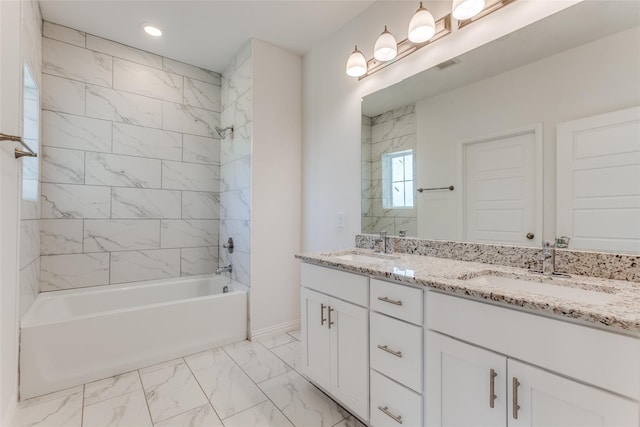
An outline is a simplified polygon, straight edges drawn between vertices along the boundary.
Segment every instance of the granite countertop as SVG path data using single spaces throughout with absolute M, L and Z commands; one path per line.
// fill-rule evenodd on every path
M 371 250 L 359 249 L 349 249 L 335 252 L 306 253 L 296 255 L 301 261 L 408 284 L 427 287 L 453 294 L 472 297 L 523 308 L 532 311 L 559 316 L 580 321 L 640 337 L 640 283 L 574 275 L 568 278 L 542 276 L 524 269 L 497 265 L 399 253 L 389 254 L 378 254 Z M 514 287 L 501 283 L 501 278 L 492 284 L 480 277 L 485 275 L 528 280 L 524 287 Z

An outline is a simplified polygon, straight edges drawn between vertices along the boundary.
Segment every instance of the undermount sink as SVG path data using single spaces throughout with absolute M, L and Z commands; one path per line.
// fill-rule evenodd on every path
M 549 283 L 541 281 L 537 281 L 533 278 L 520 278 L 505 276 L 494 274 L 484 274 L 467 279 L 466 281 L 479 285 L 483 285 L 511 290 L 522 291 L 535 294 L 557 298 L 569 299 L 576 302 L 587 304 L 596 304 L 600 305 L 607 304 L 614 296 L 614 294 L 600 290 L 585 289 L 577 285 L 573 286 L 568 284 L 556 283 Z
M 370 253 L 352 252 L 338 255 L 332 255 L 332 259 L 333 258 L 345 261 L 360 263 L 379 263 L 380 261 L 398 259 L 399 257 L 395 255 L 390 254 L 376 253 Z

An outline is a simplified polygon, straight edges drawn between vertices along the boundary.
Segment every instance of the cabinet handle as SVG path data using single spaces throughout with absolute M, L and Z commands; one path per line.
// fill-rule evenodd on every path
M 513 377 L 512 385 L 513 391 L 513 405 L 512 409 L 513 415 L 513 419 L 518 419 L 518 409 L 519 411 L 520 407 L 518 404 L 518 388 L 520 384 L 520 383 L 516 377 Z
M 495 400 L 497 397 L 495 394 L 495 378 L 497 374 L 494 369 L 490 369 L 490 381 L 489 392 L 490 396 L 489 403 L 490 408 L 494 408 L 494 404 Z
M 395 415 L 389 411 L 387 406 L 381 407 L 383 406 L 378 406 L 378 409 L 386 415 L 388 416 L 398 423 L 401 424 L 403 423 L 402 418 L 403 417 L 399 415 Z
M 321 326 L 325 324 L 323 323 L 327 320 L 326 319 L 324 316 L 324 309 L 328 307 L 323 304 L 321 304 L 321 310 L 320 314 L 321 320 Z
M 392 300 L 387 297 L 378 297 L 377 299 L 381 301 L 389 303 L 395 305 L 400 306 L 404 305 L 403 304 L 401 300 L 395 301 L 397 300 Z
M 402 358 L 402 352 L 400 351 L 395 351 L 391 349 L 389 349 L 387 345 L 377 345 L 377 349 L 378 348 L 393 355 L 397 357 Z
M 328 329 L 331 329 L 331 325 L 335 324 L 334 323 L 331 319 L 331 313 L 335 310 L 329 306 L 327 306 L 328 310 Z

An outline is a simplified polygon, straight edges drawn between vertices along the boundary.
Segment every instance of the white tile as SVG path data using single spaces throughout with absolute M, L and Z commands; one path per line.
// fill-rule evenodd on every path
M 98 285 L 109 284 L 109 253 L 93 253 L 91 254 L 73 254 L 61 255 L 41 256 L 41 291 L 48 291 Z
M 214 192 L 219 190 L 219 166 L 186 163 L 162 160 L 162 189 L 186 190 Z
M 218 220 L 161 220 L 161 248 L 178 248 L 193 247 L 216 246 L 218 242 Z
M 219 219 L 220 201 L 220 197 L 219 193 L 209 192 L 198 192 L 182 191 L 182 219 Z
M 238 99 L 252 88 L 252 61 L 246 60 L 241 64 L 237 70 L 228 81 L 228 96 L 227 94 L 228 105 Z
M 220 264 L 223 265 L 233 264 L 233 272 L 231 275 L 232 279 L 237 281 L 247 286 L 251 286 L 251 254 L 249 253 L 241 252 L 236 250 L 231 254 L 224 252 L 220 252 Z M 226 258 L 226 261 L 221 261 Z
M 79 47 L 47 38 L 43 38 L 43 73 L 54 75 L 106 87 L 111 87 L 112 81 L 112 57 Z
M 173 60 L 165 57 L 163 60 L 163 66 L 164 70 L 213 84 L 220 85 L 220 74 L 184 63 Z
M 149 127 L 160 128 L 162 120 L 161 119 L 162 109 L 160 100 L 135 94 L 115 90 L 93 85 L 87 85 L 86 90 L 86 115 L 89 117 Z
M 283 334 L 281 334 L 265 338 L 259 339 L 258 342 L 268 349 L 272 349 L 276 347 L 291 343 L 296 340 L 293 337 L 286 333 Z
M 179 103 L 183 101 L 183 77 L 179 75 L 160 70 L 160 69 L 143 65 L 117 58 L 114 58 L 113 77 L 113 87 L 114 89 Z
M 135 188 L 112 188 L 112 205 L 111 218 L 126 219 L 137 219 L 141 218 L 152 219 L 177 219 L 181 218 L 181 192 L 177 191 L 169 190 L 139 189 Z
M 230 237 L 234 239 L 234 246 L 237 251 L 251 253 L 251 224 L 249 220 L 220 220 L 220 244 L 227 242 Z
M 221 90 L 220 85 L 216 85 L 185 77 L 184 82 L 184 102 L 185 104 L 213 111 L 220 112 L 221 110 Z
M 153 426 L 158 427 L 224 427 L 222 422 L 218 417 L 210 404 L 206 404 L 176 416 L 157 423 Z
M 239 343 L 225 346 L 223 349 L 237 363 L 254 382 L 259 383 L 287 372 L 291 369 L 278 358 L 259 343 L 244 341 Z
M 252 91 L 247 91 L 229 106 L 223 109 L 221 114 L 220 121 L 223 127 L 234 125 L 235 128 L 239 128 L 252 121 Z
M 221 219 L 250 220 L 251 218 L 251 189 L 242 189 L 244 190 L 229 191 L 221 193 Z
M 111 152 L 112 125 L 111 122 L 89 118 L 47 111 L 43 111 L 42 133 L 43 132 L 42 142 L 44 146 L 49 146 L 90 151 Z
M 40 263 L 39 258 L 19 271 L 18 311 L 18 318 L 22 318 L 22 317 L 30 307 L 35 299 L 39 292 L 40 270 Z
M 251 168 L 252 156 L 246 156 L 221 166 L 220 171 L 220 191 L 229 191 L 245 189 L 251 187 Z
M 82 387 L 71 389 L 75 391 L 72 393 L 66 390 L 62 393 L 57 393 L 25 401 L 19 403 L 10 427 L 80 427 L 82 420 Z
M 274 404 L 297 426 L 314 427 L 328 427 L 333 426 L 348 416 L 347 412 L 321 392 L 294 370 L 288 373 L 271 379 L 260 384 L 260 388 L 266 393 Z
M 293 425 L 271 402 L 267 401 L 226 419 L 224 420 L 225 427 L 293 427 Z
M 46 74 L 43 74 L 42 105 L 42 109 L 78 115 L 84 115 L 85 111 L 85 83 Z
M 96 403 L 85 406 L 83 412 L 83 425 L 89 427 L 152 427 L 152 424 L 145 400 L 144 392 L 141 389 L 136 391 Z
M 298 370 L 303 367 L 300 361 L 300 354 L 301 350 L 299 341 L 294 340 L 287 344 L 276 347 L 271 349 L 271 351 L 293 369 Z
M 220 113 L 215 112 L 182 104 L 179 104 L 166 101 L 162 101 L 162 129 L 208 137 L 213 137 L 217 135 L 215 127 L 220 125 Z
M 292 336 L 292 337 L 298 341 L 301 341 L 301 333 L 300 329 L 296 329 L 298 330 L 290 331 L 287 333 Z
M 133 371 L 104 379 L 92 382 L 85 385 L 84 394 L 84 405 L 89 405 L 138 390 L 142 389 L 138 371 Z
M 42 219 L 40 226 L 40 251 L 41 255 L 50 255 L 61 254 L 82 253 L 83 235 L 83 220 L 79 219 Z
M 145 127 L 130 125 L 122 123 L 113 123 L 113 153 L 160 159 L 177 160 L 182 160 L 182 135 L 178 133 Z
M 233 361 L 221 348 L 212 350 L 186 357 L 187 363 L 205 392 L 217 413 L 223 420 L 235 414 L 267 400 L 267 398 L 246 374 Z
M 140 371 L 142 382 L 153 421 L 156 422 L 167 419 L 191 409 L 201 406 L 207 403 L 206 397 L 185 363 L 181 359 L 173 362 L 147 368 Z
M 160 225 L 158 220 L 84 220 L 84 252 L 95 252 L 151 249 L 159 249 L 159 227 Z
M 218 247 L 204 247 L 200 248 L 181 248 L 181 275 L 190 275 L 209 274 L 215 272 L 218 265 Z
M 161 182 L 161 162 L 160 160 L 100 153 L 87 152 L 85 156 L 86 167 L 85 171 L 85 181 L 87 184 L 130 187 L 141 188 L 160 188 Z
M 121 252 L 111 252 L 111 283 L 122 283 L 165 278 L 176 277 L 180 276 L 180 249 L 164 249 L 160 250 L 131 251 Z
M 220 150 L 221 164 L 225 164 L 240 158 L 251 155 L 251 139 L 252 129 L 250 124 L 240 127 L 234 127 L 234 139 L 226 138 L 220 142 Z
M 47 21 L 43 21 L 43 36 L 60 41 L 75 45 L 81 47 L 85 47 L 85 33 L 71 28 L 51 23 Z
M 194 135 L 184 134 L 183 139 L 183 154 L 182 161 L 207 164 L 220 165 L 220 143 L 218 139 L 196 136 Z
M 162 68 L 162 57 L 151 53 L 134 48 L 105 39 L 91 35 L 87 35 L 86 46 L 89 50 L 90 49 L 117 57 L 126 59 L 137 63 L 155 67 L 158 68 Z
M 367 427 L 352 415 L 334 426 L 335 427 Z
M 84 184 L 84 159 L 85 153 L 84 151 L 64 149 L 51 147 L 43 147 L 41 152 L 42 170 L 41 178 L 43 182 L 78 184 Z
M 40 220 L 21 220 L 19 223 L 19 229 L 20 233 L 19 240 L 19 269 L 23 268 L 35 260 L 40 254 Z
M 42 190 L 41 202 L 42 210 L 42 218 L 108 218 L 110 214 L 110 199 L 111 189 L 107 187 L 80 185 L 42 183 Z

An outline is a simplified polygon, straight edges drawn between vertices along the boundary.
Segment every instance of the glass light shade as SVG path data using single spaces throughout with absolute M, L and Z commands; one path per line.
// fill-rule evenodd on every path
M 346 69 L 346 74 L 355 77 L 359 77 L 367 73 L 367 61 L 362 52 L 358 50 L 356 45 L 354 50 L 347 60 Z
M 435 21 L 433 16 L 427 9 L 422 6 L 422 2 L 420 2 L 420 6 L 412 18 L 409 25 L 408 32 L 408 39 L 413 43 L 424 43 L 431 39 L 435 33 Z
M 155 37 L 160 37 L 162 34 L 162 30 L 154 26 L 150 25 L 145 25 L 143 29 L 149 35 Z
M 386 26 L 383 32 L 378 38 L 375 44 L 374 51 L 374 58 L 380 61 L 384 62 L 389 61 L 395 58 L 397 54 L 397 44 L 396 40 L 392 34 L 388 31 Z
M 454 0 L 452 8 L 452 15 L 455 19 L 460 20 L 464 20 L 469 19 L 475 16 L 483 10 L 485 5 L 485 0 Z

